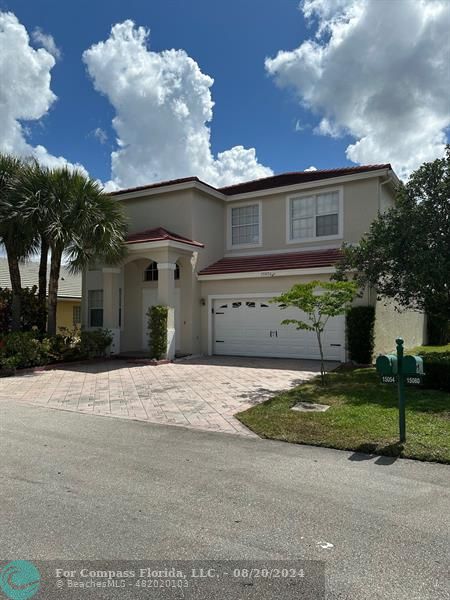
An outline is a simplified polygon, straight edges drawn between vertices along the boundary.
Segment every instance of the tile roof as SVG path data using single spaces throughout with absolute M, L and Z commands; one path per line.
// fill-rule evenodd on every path
M 187 244 L 198 247 L 204 247 L 204 244 L 174 233 L 170 232 L 163 228 L 161 227 L 131 234 L 126 237 L 126 244 L 131 244 L 147 242 L 162 241 L 174 241 Z
M 233 195 L 292 185 L 317 181 L 342 176 L 362 173 L 384 169 L 391 169 L 391 164 L 377 164 L 375 165 L 368 165 L 356 167 L 350 167 L 334 169 L 295 172 L 285 173 L 255 180 L 219 188 L 219 191 L 226 195 Z
M 177 179 L 167 180 L 141 186 L 126 188 L 108 193 L 113 196 L 128 193 L 135 192 L 167 186 L 180 184 L 192 182 L 198 182 L 213 188 L 213 186 L 201 181 L 198 177 L 194 176 L 190 177 L 182 178 Z
M 201 180 L 197 177 L 189 177 L 158 182 L 146 185 L 118 190 L 110 193 L 110 195 L 115 196 L 185 183 L 197 182 L 223 194 L 229 196 L 248 192 L 274 188 L 297 184 L 329 179 L 330 178 L 362 173 L 384 169 L 393 169 L 389 163 L 384 164 L 364 165 L 353 167 L 348 167 L 323 170 L 290 172 L 228 186 L 217 188 Z
M 82 281 L 81 274 L 71 274 L 65 267 L 61 267 L 61 271 L 58 289 L 58 298 L 81 298 L 81 291 Z M 22 287 L 31 287 L 38 284 L 38 279 L 39 263 L 35 261 L 29 261 L 20 265 L 20 269 L 22 282 Z M 9 274 L 8 263 L 6 258 L 0 258 L 0 288 L 10 288 L 11 286 Z
M 341 253 L 339 248 L 305 251 L 265 255 L 227 257 L 223 258 L 202 270 L 198 275 L 208 275 L 268 271 L 276 271 L 290 269 L 295 269 L 323 267 L 333 266 L 340 259 Z

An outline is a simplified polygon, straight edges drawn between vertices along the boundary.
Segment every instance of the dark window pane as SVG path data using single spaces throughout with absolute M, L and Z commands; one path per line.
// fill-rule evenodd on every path
M 332 215 L 316 216 L 316 235 L 319 236 L 338 235 L 338 214 L 330 214 Z
M 147 268 L 144 273 L 144 280 L 147 281 L 158 281 L 158 276 L 157 263 L 155 262 L 151 262 Z
M 90 312 L 90 326 L 93 327 L 102 327 L 103 325 L 103 309 L 91 309 Z

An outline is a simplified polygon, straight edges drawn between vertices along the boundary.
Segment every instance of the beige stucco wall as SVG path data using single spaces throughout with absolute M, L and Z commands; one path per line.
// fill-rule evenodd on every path
M 339 246 L 344 242 L 358 242 L 362 235 L 368 231 L 371 222 L 376 218 L 378 211 L 383 209 L 392 203 L 392 188 L 386 185 L 380 186 L 379 177 L 375 177 L 346 183 L 339 186 L 330 184 L 313 188 L 309 191 L 315 194 L 338 189 L 342 189 L 343 201 L 343 234 L 341 238 L 327 239 L 319 238 L 315 241 L 294 243 L 287 243 L 287 214 L 288 198 L 296 193 L 281 191 L 260 198 L 256 197 L 249 200 L 239 200 L 227 202 L 227 216 L 224 223 L 224 233 L 227 243 L 226 252 L 231 255 L 245 253 L 245 248 L 234 249 L 229 245 L 230 237 L 230 211 L 232 207 L 244 203 L 249 204 L 261 201 L 262 217 L 262 245 L 254 248 L 248 247 L 248 251 L 256 252 L 261 251 L 298 250 L 326 246 Z M 309 190 L 303 189 L 297 193 L 302 194 Z
M 376 301 L 375 340 L 375 349 L 374 356 L 390 352 L 395 349 L 395 339 L 399 337 L 403 338 L 405 343 L 404 345 L 405 349 L 412 348 L 426 342 L 426 319 L 423 313 L 410 310 L 400 312 L 396 309 L 396 305 L 391 301 Z
M 190 238 L 192 235 L 193 224 L 192 217 L 192 208 L 193 190 L 180 190 L 167 193 L 163 191 L 156 195 L 142 196 L 138 198 L 132 198 L 124 199 L 122 203 L 128 222 L 128 228 L 130 233 L 134 233 L 157 227 L 163 227 L 176 233 Z

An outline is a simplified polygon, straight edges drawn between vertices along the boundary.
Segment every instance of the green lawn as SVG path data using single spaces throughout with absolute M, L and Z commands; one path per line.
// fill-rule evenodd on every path
M 446 392 L 407 387 L 407 442 L 403 445 L 398 444 L 398 418 L 396 386 L 380 384 L 374 369 L 358 369 L 347 371 L 339 371 L 328 375 L 328 383 L 324 389 L 320 384 L 318 378 L 281 394 L 266 402 L 255 406 L 237 415 L 239 420 L 262 437 L 287 441 L 384 455 L 408 457 L 423 460 L 450 463 L 450 394 Z M 325 413 L 300 413 L 289 409 L 299 401 L 312 402 L 331 405 Z

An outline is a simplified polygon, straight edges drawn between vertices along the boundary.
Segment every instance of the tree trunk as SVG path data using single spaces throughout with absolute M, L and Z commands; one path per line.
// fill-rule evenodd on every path
M 12 310 L 11 331 L 20 331 L 21 327 L 21 294 L 22 296 L 21 278 L 18 259 L 13 252 L 9 251 L 7 244 L 5 247 L 7 254 L 12 294 Z
M 325 374 L 324 359 L 322 342 L 321 337 L 321 332 L 317 330 L 316 329 L 316 333 L 318 341 L 320 355 L 321 365 L 321 381 L 322 385 L 325 385 Z
M 61 264 L 62 254 L 61 250 L 57 248 L 56 249 L 52 248 L 50 270 L 48 296 L 48 323 L 47 328 L 48 334 L 52 336 L 56 335 L 57 299 Z
M 41 237 L 41 245 L 40 260 L 38 280 L 38 289 L 39 311 L 38 323 L 37 323 L 40 333 L 45 334 L 47 322 L 47 267 L 49 248 L 48 242 Z

